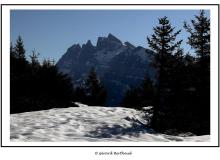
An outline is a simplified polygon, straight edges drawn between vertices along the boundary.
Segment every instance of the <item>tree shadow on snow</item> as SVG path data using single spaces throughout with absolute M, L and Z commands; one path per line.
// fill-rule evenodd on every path
M 95 130 L 91 131 L 86 135 L 85 136 L 93 138 L 112 138 L 112 137 L 116 138 L 120 138 L 120 136 L 124 136 L 126 135 L 132 137 L 138 137 L 141 135 L 139 134 L 150 133 L 154 133 L 154 131 L 153 130 L 148 128 L 144 125 L 140 123 L 135 122 L 134 121 L 130 127 L 118 125 L 110 125 L 112 126 L 107 125 L 101 126 L 96 128 Z

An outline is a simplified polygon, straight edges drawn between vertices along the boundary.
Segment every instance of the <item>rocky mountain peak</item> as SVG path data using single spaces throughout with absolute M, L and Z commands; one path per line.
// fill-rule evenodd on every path
M 108 35 L 108 40 L 113 41 L 120 43 L 122 43 L 120 40 L 110 33 Z
M 100 49 L 106 49 L 110 50 L 114 49 L 112 50 L 119 48 L 121 45 L 122 47 L 122 42 L 117 38 L 111 34 L 109 34 L 108 37 L 99 37 L 97 41 L 97 48 Z
M 91 42 L 91 40 L 88 40 L 86 44 L 86 46 L 93 46 Z
M 94 47 L 89 39 L 85 44 L 82 45 L 82 47 L 83 49 L 88 48 L 94 48 Z

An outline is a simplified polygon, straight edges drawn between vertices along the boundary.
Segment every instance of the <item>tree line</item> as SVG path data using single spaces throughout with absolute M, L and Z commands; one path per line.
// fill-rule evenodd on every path
M 65 107 L 76 106 L 73 102 L 79 101 L 91 105 L 104 105 L 106 98 L 106 94 L 107 94 L 94 69 L 89 72 L 84 84 L 79 87 L 74 87 L 74 85 L 71 78 L 67 75 L 59 72 L 54 62 L 54 61 L 44 59 L 41 64 L 38 59 L 39 54 L 34 50 L 30 56 L 30 60 L 27 60 L 23 39 L 19 36 L 14 47 L 11 42 L 10 51 L 10 113 L 16 113 L 33 111 L 49 109 L 54 108 L 60 108 Z
M 154 112 L 151 126 L 156 130 L 160 132 L 189 131 L 198 134 L 210 134 L 210 20 L 205 15 L 204 10 L 201 10 L 199 15 L 195 15 L 195 18 L 191 20 L 190 24 L 184 22 L 183 27 L 189 34 L 187 41 L 195 53 L 195 57 L 191 54 L 187 53 L 181 48 L 182 40 L 177 41 L 177 36 L 180 34 L 181 30 L 175 31 L 175 27 L 173 27 L 167 17 L 159 18 L 159 24 L 153 28 L 154 33 L 150 36 L 146 38 L 149 46 L 154 52 L 154 59 L 152 62 L 152 66 L 156 69 L 157 73 L 155 82 L 151 81 L 147 76 L 144 80 L 142 86 L 136 88 L 132 88 L 127 91 L 122 104 L 124 106 L 140 109 L 141 106 L 146 106 L 150 105 L 154 106 Z

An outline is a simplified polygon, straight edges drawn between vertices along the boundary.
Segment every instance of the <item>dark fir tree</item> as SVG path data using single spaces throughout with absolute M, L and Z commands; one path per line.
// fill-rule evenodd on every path
M 137 109 L 141 110 L 143 107 L 150 106 L 155 106 L 155 100 L 156 90 L 154 85 L 152 81 L 146 75 L 142 83 L 139 87 L 130 87 L 126 92 L 121 104 L 121 106 L 131 108 Z
M 44 60 L 42 65 L 39 71 L 39 81 L 41 86 L 40 87 L 41 90 L 39 91 L 41 92 L 40 97 L 41 98 L 43 99 L 45 104 L 47 104 L 48 108 L 62 107 L 66 107 L 70 105 L 72 100 L 73 92 L 73 85 L 70 78 L 65 74 L 59 73 L 56 67 L 51 60 Z
M 104 105 L 107 97 L 107 93 L 99 78 L 98 78 L 94 68 L 92 68 L 89 73 L 87 78 L 85 82 L 85 89 L 87 100 L 86 100 L 88 105 L 94 106 L 95 105 L 100 105 L 100 106 Z
M 19 35 L 17 40 L 16 43 L 15 47 L 14 50 L 15 48 L 16 57 L 20 59 L 25 59 L 25 53 L 24 44 L 22 39 L 20 35 Z
M 142 109 L 142 102 L 143 100 L 141 96 L 141 92 L 140 88 L 130 87 L 126 92 L 124 97 L 123 98 L 121 105 L 121 106 L 129 108 L 140 109 Z
M 170 103 L 172 100 L 172 84 L 173 82 L 170 75 L 171 75 L 173 67 L 173 55 L 180 46 L 182 41 L 183 40 L 177 41 L 176 40 L 176 36 L 182 31 L 180 30 L 174 32 L 174 27 L 172 27 L 167 17 L 164 17 L 159 19 L 159 25 L 153 28 L 154 32 L 155 33 L 150 36 L 152 37 L 147 37 L 147 39 L 149 46 L 154 52 L 154 59 L 152 63 L 152 64 L 155 68 L 157 72 L 157 81 L 156 85 L 157 91 L 157 101 L 156 99 L 157 103 L 155 107 L 154 105 L 154 114 L 152 122 L 152 124 L 155 129 L 163 131 L 163 130 L 172 126 L 172 121 L 173 123 L 172 116 L 172 106 L 171 108 Z
M 196 79 L 195 90 L 196 88 L 196 100 L 194 105 L 199 107 L 197 107 L 194 111 L 197 116 L 197 124 L 199 132 L 202 133 L 207 134 L 205 133 L 210 133 L 210 19 L 205 15 L 205 11 L 201 10 L 199 14 L 199 15 L 194 16 L 196 17 L 192 20 L 191 19 L 191 24 L 184 23 L 184 27 L 186 30 L 190 35 L 187 42 L 194 50 L 196 54 L 196 62 L 195 73 L 197 78 Z
M 10 101 L 11 99 L 10 104 L 10 110 L 12 111 L 15 106 L 16 90 L 16 78 L 17 80 L 16 75 L 16 57 L 13 45 L 12 44 L 11 42 L 10 45 Z
M 170 124 L 171 129 L 174 129 L 182 131 L 190 131 L 189 128 L 190 128 L 188 124 L 190 124 L 188 120 L 189 120 L 189 116 L 188 116 L 191 111 L 191 107 L 185 102 L 190 99 L 189 98 L 185 90 L 189 87 L 189 85 L 186 80 L 186 76 L 190 73 L 185 71 L 187 71 L 184 62 L 184 56 L 183 49 L 179 48 L 177 48 L 176 52 L 174 52 L 172 64 L 173 68 L 170 73 L 170 78 L 172 81 L 171 85 L 170 83 L 171 92 L 170 96 L 170 100 L 168 103 L 171 109 L 171 111 L 169 117 L 170 119 L 171 117 Z
M 150 106 L 155 106 L 156 104 L 156 90 L 155 85 L 151 79 L 150 80 L 148 76 L 145 76 L 140 88 L 141 104 L 141 106 L 145 106 L 143 107 Z
M 16 41 L 15 46 L 14 48 L 11 43 L 10 50 L 10 85 L 11 103 L 11 111 L 16 110 L 23 109 L 22 102 L 25 101 L 25 96 L 28 89 L 27 84 L 28 79 L 27 75 L 28 71 L 28 62 L 25 58 L 25 53 L 24 44 L 22 39 L 20 35 Z M 17 106 L 19 105 L 20 107 L 18 108 Z
M 15 48 L 13 46 L 11 41 L 10 46 L 10 58 L 16 58 Z
M 209 61 L 210 53 L 210 19 L 205 16 L 205 11 L 203 10 L 201 10 L 199 15 L 196 15 L 194 20 L 191 20 L 192 25 L 188 25 L 187 22 L 184 22 L 184 27 L 189 34 L 190 32 L 190 36 L 188 38 L 188 42 L 187 42 L 195 51 L 199 62 L 201 63 L 205 63 L 206 67 L 209 67 L 208 63 L 206 61 L 210 62 Z M 206 62 L 203 62 L 204 61 Z
M 30 57 L 30 62 L 26 60 L 24 45 L 21 37 L 19 36 L 14 48 L 11 43 L 10 52 L 10 112 L 15 113 L 31 111 L 47 109 L 58 107 L 66 107 L 70 106 L 72 100 L 73 94 L 73 86 L 69 77 L 66 75 L 59 73 L 55 65 L 49 60 L 44 60 L 42 65 L 38 59 L 38 55 L 36 51 L 33 51 Z
M 10 68 L 10 75 L 13 75 L 14 77 L 16 66 L 15 62 L 16 64 L 16 58 L 17 60 L 15 50 L 11 42 L 10 44 L 10 63 L 11 61 L 10 65 L 11 63 Z
M 30 63 L 33 68 L 39 67 L 40 66 L 40 62 L 39 62 L 38 58 L 40 54 L 41 53 L 36 52 L 35 48 L 32 52 L 32 54 L 30 56 Z
M 73 98 L 75 102 L 87 103 L 86 98 L 87 100 L 86 96 L 86 92 L 84 86 L 80 85 L 81 86 L 78 86 L 75 88 Z

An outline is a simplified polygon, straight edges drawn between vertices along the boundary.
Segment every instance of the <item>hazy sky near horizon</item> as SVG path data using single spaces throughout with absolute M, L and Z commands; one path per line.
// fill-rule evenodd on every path
M 53 59 L 56 61 L 63 55 L 70 46 L 77 43 L 81 44 L 85 43 L 90 39 L 95 46 L 99 36 L 106 36 L 110 33 L 114 35 L 123 42 L 128 41 L 136 46 L 148 47 L 146 38 L 152 34 L 154 26 L 158 25 L 158 18 L 166 16 L 168 17 L 173 27 L 176 27 L 176 31 L 182 29 L 181 34 L 176 38 L 186 40 L 188 35 L 183 28 L 183 22 L 185 21 L 190 22 L 191 19 L 194 19 L 194 15 L 199 15 L 199 10 L 146 10 L 11 10 L 10 19 L 10 40 L 14 44 L 19 34 L 23 38 L 27 56 L 30 55 L 33 49 L 40 53 L 40 60 L 47 58 Z M 191 50 L 183 41 L 183 47 L 186 52 Z M 205 11 L 208 18 L 210 15 L 209 11 Z

